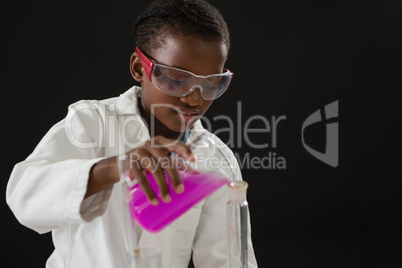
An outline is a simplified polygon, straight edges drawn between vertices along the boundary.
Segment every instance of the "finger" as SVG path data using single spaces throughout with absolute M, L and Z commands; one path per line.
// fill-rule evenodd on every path
M 160 202 L 159 201 L 151 187 L 146 176 L 145 177 L 144 171 L 141 164 L 141 160 L 144 156 L 144 151 L 140 150 L 138 150 L 134 153 L 130 154 L 130 172 L 131 174 L 136 180 L 145 194 L 147 198 L 151 204 L 156 205 Z
M 169 158 L 167 154 L 164 150 L 153 148 L 148 149 L 155 159 L 158 159 L 158 164 L 160 171 L 165 170 L 167 173 L 170 179 L 171 184 L 174 189 L 176 193 L 182 193 L 184 190 L 184 188 L 181 177 L 175 166 L 174 166 L 170 157 Z
M 163 201 L 166 203 L 170 202 L 171 200 L 170 192 L 167 183 L 165 176 L 161 167 L 159 164 L 159 160 L 156 160 L 154 156 L 150 153 L 147 150 L 146 152 L 142 152 L 141 157 L 141 164 L 142 168 L 148 170 L 153 176 L 158 186 L 160 195 Z
M 159 203 L 159 201 L 149 184 L 149 183 L 145 175 L 144 174 L 143 170 L 135 168 L 133 170 L 132 168 L 133 175 L 138 183 L 145 194 L 149 202 L 153 205 L 158 205 Z

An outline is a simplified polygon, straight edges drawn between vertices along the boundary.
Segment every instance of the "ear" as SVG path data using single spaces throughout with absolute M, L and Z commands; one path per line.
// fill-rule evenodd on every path
M 130 72 L 133 78 L 138 82 L 143 82 L 143 77 L 145 74 L 145 72 L 140 59 L 136 52 L 135 52 L 131 55 L 130 62 Z

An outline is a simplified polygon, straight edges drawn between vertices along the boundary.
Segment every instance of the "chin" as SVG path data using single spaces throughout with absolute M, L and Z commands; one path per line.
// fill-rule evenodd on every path
M 195 121 L 193 122 L 185 122 L 187 123 L 181 122 L 176 123 L 178 124 L 172 124 L 170 121 L 169 124 L 164 125 L 167 126 L 171 131 L 178 132 L 184 132 L 191 128 L 194 125 Z
M 188 123 L 185 127 L 183 124 L 183 127 L 179 126 L 171 126 L 173 127 L 167 126 L 171 131 L 176 132 L 184 132 L 191 128 L 191 127 L 193 124 L 188 125 Z

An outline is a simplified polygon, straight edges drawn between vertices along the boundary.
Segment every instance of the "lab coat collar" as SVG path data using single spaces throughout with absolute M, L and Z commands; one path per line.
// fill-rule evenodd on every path
M 116 111 L 117 115 L 133 115 L 140 116 L 140 113 L 138 107 L 137 96 L 140 91 L 141 91 L 141 87 L 135 86 L 133 86 L 128 90 L 120 95 L 118 98 L 116 105 Z

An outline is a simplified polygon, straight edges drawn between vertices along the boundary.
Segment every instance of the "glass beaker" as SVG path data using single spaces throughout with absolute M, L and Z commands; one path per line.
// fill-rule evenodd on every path
M 134 268 L 160 268 L 162 267 L 161 262 L 162 251 L 158 248 L 154 247 L 139 247 L 134 249 L 131 253 L 129 257 L 129 266 L 127 267 Z

